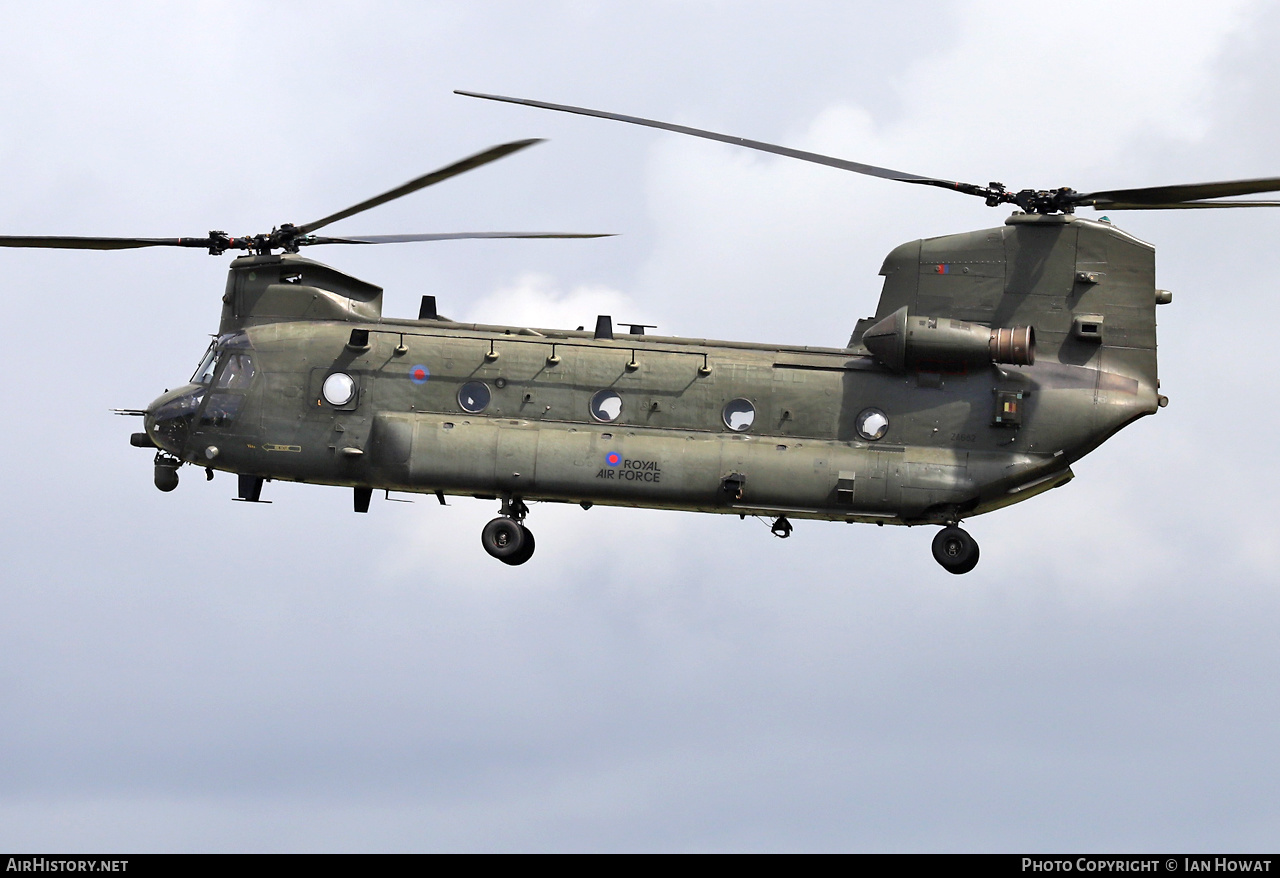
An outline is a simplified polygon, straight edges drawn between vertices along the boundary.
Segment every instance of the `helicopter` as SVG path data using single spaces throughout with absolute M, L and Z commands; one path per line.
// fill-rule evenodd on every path
M 883 287 L 875 315 L 857 321 L 845 348 L 802 347 L 657 335 L 599 314 L 592 330 L 461 323 L 440 315 L 434 295 L 423 296 L 417 319 L 384 317 L 380 287 L 298 254 L 303 246 L 387 244 L 469 238 L 592 238 L 598 234 L 517 232 L 320 236 L 319 229 L 538 143 L 527 139 L 496 146 L 316 221 L 238 238 L 217 230 L 192 238 L 0 236 L 0 246 L 107 250 L 164 246 L 247 252 L 230 263 L 218 331 L 188 383 L 165 392 L 143 409 L 118 410 L 144 419 L 130 444 L 154 452 L 154 484 L 165 493 L 177 488 L 182 466 L 237 474 L 237 501 L 260 503 L 266 481 L 292 481 L 350 488 L 355 513 L 368 513 L 374 491 L 466 496 L 499 503 L 498 514 L 480 532 L 485 552 L 514 567 L 531 559 L 537 542 L 526 523 L 532 502 L 595 504 L 761 517 L 784 539 L 799 519 L 937 527 L 930 549 L 948 573 L 966 574 L 979 563 L 979 543 L 960 525 L 967 519 L 1029 499 L 1072 480 L 1071 465 L 1124 427 L 1165 407 L 1156 364 L 1156 309 L 1173 297 L 1155 286 L 1155 248 L 1109 222 L 1078 217 L 1074 210 L 1189 209 L 1280 206 L 1280 202 L 1221 200 L 1280 189 L 1280 178 L 1099 191 L 1008 189 L 927 177 L 648 119 L 498 95 L 458 92 L 467 96 L 619 121 L 715 140 L 889 180 L 949 189 L 1016 209 L 1000 227 L 910 242 L 893 249 L 882 265 Z

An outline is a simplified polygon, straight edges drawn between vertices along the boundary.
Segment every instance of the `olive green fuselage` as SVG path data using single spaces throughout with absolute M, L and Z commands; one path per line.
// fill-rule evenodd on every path
M 954 521 L 1019 501 L 1071 479 L 1070 464 L 1128 423 L 1157 409 L 1154 338 L 1154 268 L 1150 247 L 1104 225 L 1059 217 L 1014 220 L 1004 228 L 913 243 L 890 254 L 878 319 L 906 306 L 910 313 L 986 327 L 1032 325 L 1040 348 L 1033 365 L 885 364 L 860 344 L 861 323 L 848 348 L 802 348 L 643 335 L 598 338 L 591 332 L 381 318 L 381 290 L 299 257 L 269 256 L 235 260 L 228 285 L 215 374 L 162 396 L 149 409 L 147 431 L 161 448 L 186 462 L 262 478 L 402 491 L 900 524 Z M 325 397 L 325 380 L 339 372 L 355 383 L 349 402 Z M 1080 315 L 1102 317 L 1101 339 L 1080 330 Z M 859 432 L 869 409 L 882 414 L 888 426 Z M 601 391 L 615 394 L 622 408 L 598 406 Z

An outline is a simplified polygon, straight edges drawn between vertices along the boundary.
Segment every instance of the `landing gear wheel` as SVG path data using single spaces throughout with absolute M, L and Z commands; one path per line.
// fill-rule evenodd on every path
M 531 531 L 521 524 L 520 529 L 523 533 L 523 543 L 518 552 L 511 556 L 499 559 L 508 565 L 515 566 L 523 564 L 531 558 L 535 550 L 536 542 L 534 536 Z
M 948 526 L 939 531 L 932 543 L 933 558 L 945 569 L 952 574 L 962 574 L 970 572 L 978 562 L 980 553 L 978 544 L 965 530 L 954 526 Z
M 492 556 L 507 563 L 523 563 L 510 560 L 519 556 L 525 548 L 528 531 L 512 518 L 501 516 L 490 521 L 481 532 L 482 544 L 487 552 Z M 527 552 L 532 553 L 531 546 Z

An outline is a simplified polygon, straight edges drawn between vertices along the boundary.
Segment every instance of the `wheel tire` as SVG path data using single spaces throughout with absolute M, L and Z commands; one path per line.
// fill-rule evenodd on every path
M 527 531 L 517 522 L 507 517 L 499 517 L 492 520 L 483 528 L 481 537 L 484 549 L 492 556 L 508 563 L 510 558 L 517 556 L 524 548 Z
M 932 544 L 933 557 L 944 569 L 953 574 L 963 574 L 973 570 L 979 559 L 979 548 L 977 542 L 963 529 L 949 525 L 935 535 Z
M 524 542 L 521 548 L 516 554 L 500 559 L 505 563 L 512 566 L 517 566 L 523 564 L 529 560 L 534 553 L 536 546 L 536 542 L 533 533 L 521 524 L 520 527 L 523 533 Z
M 953 571 L 955 574 L 965 574 L 973 570 L 976 566 L 979 560 L 980 554 L 979 547 L 975 540 L 973 543 L 973 553 L 971 559 L 964 565 Z

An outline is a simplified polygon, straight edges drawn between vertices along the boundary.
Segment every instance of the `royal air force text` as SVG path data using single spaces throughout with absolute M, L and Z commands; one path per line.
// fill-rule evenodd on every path
M 652 483 L 659 483 L 661 479 L 661 468 L 658 461 L 648 460 L 623 459 L 618 466 L 601 468 L 596 475 L 596 479 L 610 479 L 622 481 L 636 481 Z

